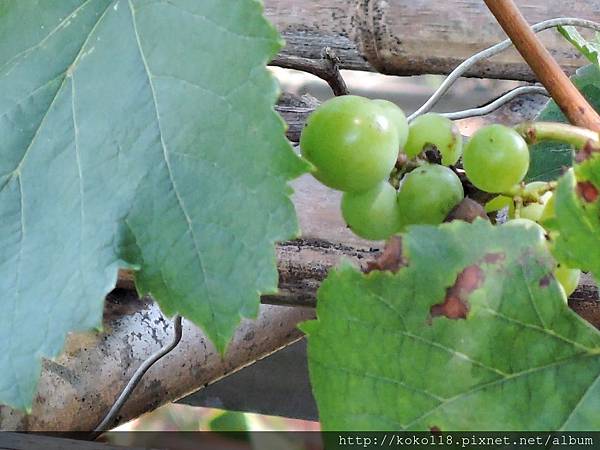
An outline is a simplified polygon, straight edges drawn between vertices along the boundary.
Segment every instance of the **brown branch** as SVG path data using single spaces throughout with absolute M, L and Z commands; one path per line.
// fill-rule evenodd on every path
M 548 91 L 572 124 L 600 132 L 600 117 L 572 83 L 555 60 L 534 33 L 516 5 L 513 0 L 484 0 L 489 9 L 494 15 L 501 26 L 513 42 L 515 46 L 534 72 L 540 81 Z
M 139 299 L 134 293 L 120 292 L 110 296 L 106 303 L 102 332 L 73 334 L 68 339 L 65 352 L 59 358 L 43 360 L 43 370 L 30 416 L 0 405 L 0 431 L 43 431 L 47 432 L 86 431 L 96 426 L 112 405 L 120 391 L 144 360 L 173 337 L 172 327 L 157 305 L 148 299 Z M 185 322 L 182 340 L 176 348 L 152 367 L 144 377 L 117 417 L 117 422 L 122 423 L 186 395 L 256 361 L 301 338 L 302 334 L 297 328 L 298 323 L 314 318 L 314 309 L 262 305 L 257 320 L 245 320 L 238 328 L 225 356 L 218 353 L 203 332 L 189 322 Z
M 328 83 L 332 90 L 335 96 L 347 95 L 349 92 L 346 84 L 340 72 L 339 68 L 340 60 L 331 48 L 327 47 L 323 49 L 321 59 L 311 59 L 293 56 L 279 55 L 269 64 L 271 65 L 289 69 L 294 69 L 310 73 L 322 79 Z

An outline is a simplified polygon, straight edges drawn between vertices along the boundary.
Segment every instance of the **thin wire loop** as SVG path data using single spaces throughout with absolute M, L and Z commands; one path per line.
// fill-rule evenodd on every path
M 407 118 L 409 122 L 413 120 L 417 117 L 430 111 L 459 78 L 470 68 L 479 62 L 494 56 L 513 46 L 512 42 L 509 38 L 478 53 L 477 53 L 464 61 L 452 71 L 440 86 L 428 100 L 416 111 Z M 532 30 L 537 33 L 547 29 L 559 26 L 576 26 L 600 31 L 600 23 L 588 20 L 573 18 L 556 18 L 540 22 L 532 26 Z
M 153 365 L 176 347 L 182 338 L 182 317 L 178 315 L 173 319 L 174 333 L 173 339 L 167 344 L 147 358 L 134 373 L 104 418 L 94 430 L 91 438 L 94 439 L 109 428 L 116 416 L 130 396 L 142 378 L 149 369 Z
M 549 96 L 547 90 L 541 86 L 521 86 L 511 90 L 485 106 L 447 113 L 439 114 L 452 120 L 456 120 L 487 115 L 519 96 L 527 94 L 537 94 Z

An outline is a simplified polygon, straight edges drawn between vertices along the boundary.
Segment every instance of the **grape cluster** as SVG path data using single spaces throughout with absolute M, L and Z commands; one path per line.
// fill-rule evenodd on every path
M 332 99 L 322 104 L 309 118 L 301 136 L 300 144 L 304 158 L 314 166 L 313 175 L 325 185 L 343 192 L 341 207 L 343 217 L 355 234 L 364 238 L 375 240 L 385 239 L 412 224 L 439 224 L 464 197 L 463 185 L 455 172 L 446 166 L 456 163 L 462 152 L 462 139 L 453 122 L 439 115 L 429 114 L 421 117 L 409 126 L 404 112 L 392 102 L 348 95 Z M 435 146 L 440 153 L 443 165 L 424 163 L 402 176 L 398 190 L 388 181 L 397 164 L 400 149 L 404 149 L 408 158 L 417 159 L 425 146 Z
M 463 146 L 463 139 L 455 124 L 446 117 L 432 113 L 420 116 L 409 124 L 403 111 L 392 102 L 349 95 L 327 100 L 310 115 L 301 136 L 300 145 L 303 157 L 313 165 L 313 176 L 326 186 L 343 192 L 341 203 L 342 216 L 351 230 L 358 236 L 372 240 L 381 240 L 403 231 L 408 226 L 418 224 L 441 224 L 465 197 L 463 181 L 488 194 L 497 194 L 484 207 L 489 214 L 502 210 L 508 211 L 508 226 L 519 225 L 538 229 L 541 239 L 547 240 L 548 234 L 542 225 L 553 220 L 554 212 L 553 183 L 540 182 L 522 184 L 529 167 L 529 151 L 527 143 L 519 133 L 511 128 L 497 124 L 481 127 Z M 580 270 L 558 265 L 555 274 L 568 296 L 576 288 L 580 274 Z

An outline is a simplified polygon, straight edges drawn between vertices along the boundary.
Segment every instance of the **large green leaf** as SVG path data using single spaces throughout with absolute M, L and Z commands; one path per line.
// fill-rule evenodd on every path
M 555 207 L 556 216 L 550 226 L 560 232 L 553 248 L 557 259 L 572 267 L 577 267 L 593 273 L 596 279 L 600 281 L 600 199 L 598 195 L 600 188 L 600 155 L 595 155 L 581 164 L 576 165 L 573 171 L 569 171 L 559 182 L 556 194 Z
M 545 181 L 556 180 L 564 171 L 568 167 L 572 165 L 573 149 L 570 145 L 559 142 L 545 141 L 531 146 L 531 163 L 526 179 L 530 181 Z M 596 111 L 600 111 L 600 69 L 594 65 L 588 65 L 578 70 L 576 75 L 571 78 L 573 82 Z M 535 120 L 568 123 L 567 119 L 555 102 L 551 99 Z
M 481 220 L 471 224 L 455 222 L 438 227 L 413 227 L 403 238 L 404 254 L 409 264 L 395 274 L 375 271 L 365 275 L 347 265 L 331 273 L 319 290 L 317 320 L 302 325 L 309 335 L 308 346 L 310 375 L 323 427 L 327 430 L 427 430 L 433 427 L 443 430 L 514 430 L 595 429 L 600 426 L 600 334 L 567 308 L 564 296 L 552 275 L 554 262 L 547 251 L 544 236 L 535 229 L 511 225 L 493 226 Z M 445 315 L 457 317 L 466 312 L 466 319 L 450 319 L 441 313 L 445 310 Z
M 274 28 L 263 18 L 261 5 L 255 0 L 3 0 L 0 4 L 0 288 L 0 402 L 23 408 L 31 404 L 42 358 L 58 354 L 68 331 L 100 326 L 104 295 L 114 286 L 118 267 L 135 267 L 138 291 L 154 295 L 167 315 L 181 313 L 202 327 L 222 351 L 241 317 L 253 317 L 257 312 L 260 292 L 272 292 L 277 288 L 274 242 L 297 234 L 297 224 L 287 182 L 305 169 L 285 139 L 283 123 L 272 109 L 279 90 L 264 65 L 283 45 Z

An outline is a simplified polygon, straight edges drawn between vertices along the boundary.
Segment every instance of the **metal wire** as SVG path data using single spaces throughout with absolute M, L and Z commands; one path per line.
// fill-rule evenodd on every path
M 471 67 L 479 62 L 494 56 L 513 46 L 511 39 L 507 39 L 474 55 L 464 61 L 452 71 L 440 86 L 428 100 L 416 111 L 407 118 L 409 122 L 431 110 L 458 79 Z M 532 30 L 537 33 L 547 29 L 559 26 L 576 26 L 600 31 L 600 23 L 588 20 L 573 18 L 556 18 L 540 22 L 532 26 Z
M 178 344 L 182 337 L 182 317 L 178 315 L 173 319 L 174 335 L 172 341 L 167 344 L 147 358 L 134 373 L 104 418 L 94 430 L 91 437 L 93 440 L 103 432 L 107 430 L 113 422 L 116 416 L 130 396 L 139 382 L 152 365 L 153 365 L 163 357 L 173 350 Z
M 549 95 L 545 88 L 541 86 L 520 86 L 508 92 L 486 105 L 481 107 L 468 109 L 449 113 L 441 113 L 441 115 L 450 119 L 455 120 L 481 116 L 489 114 L 520 95 L 529 94 L 539 94 L 549 96 Z

